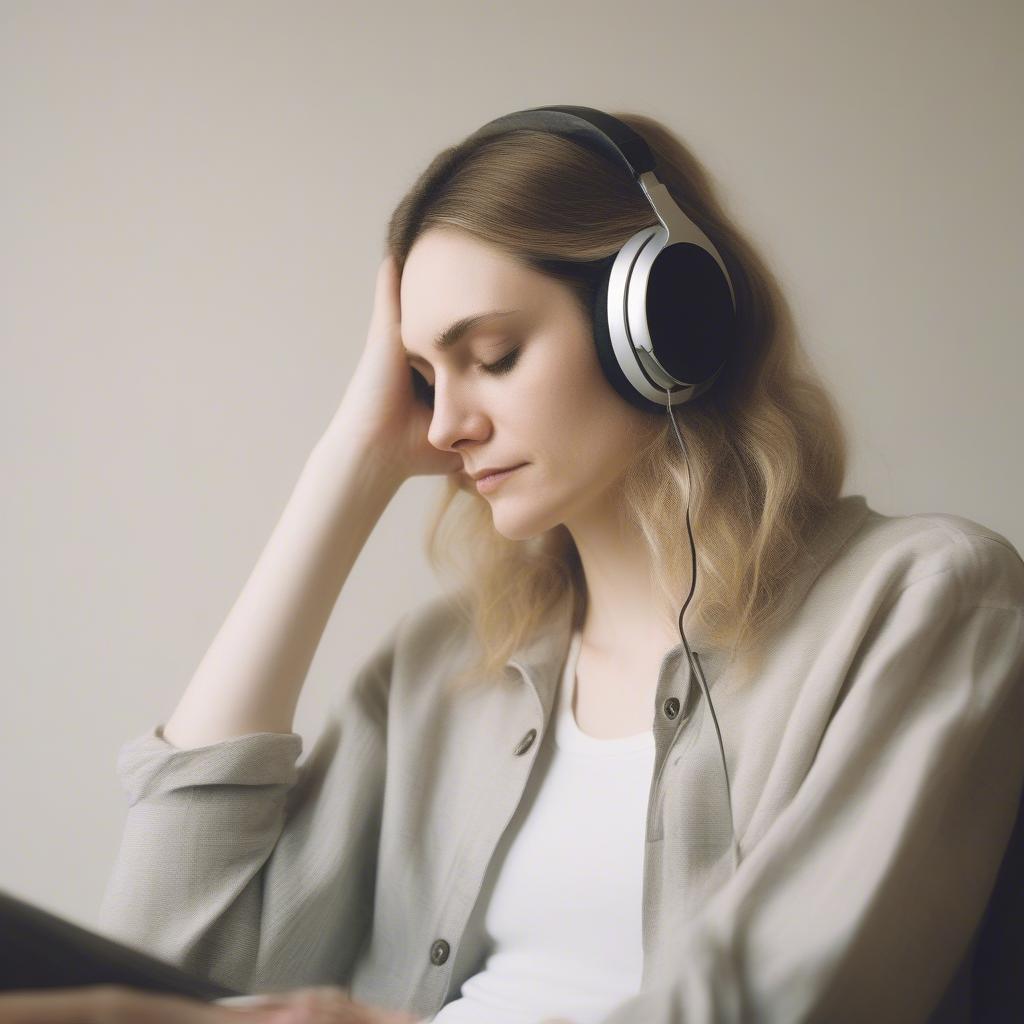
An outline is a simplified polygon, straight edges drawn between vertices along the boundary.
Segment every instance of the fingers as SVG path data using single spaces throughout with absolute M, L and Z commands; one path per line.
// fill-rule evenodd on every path
M 348 989 L 330 985 L 312 986 L 275 993 L 261 993 L 260 998 L 267 1001 L 266 1008 L 277 1012 L 280 1016 L 269 1019 L 282 1024 L 417 1024 L 419 1019 L 414 1015 L 400 1011 L 390 1011 L 360 1003 L 352 1000 Z M 252 1003 L 251 1009 L 256 1010 L 261 1006 Z
M 375 1010 L 350 1000 L 348 989 L 335 986 L 325 985 L 299 988 L 282 992 L 260 993 L 260 1003 L 251 1005 L 251 1010 L 257 1011 L 265 1005 L 268 1011 L 277 1013 L 280 1024 L 376 1024 Z
M 350 1000 L 348 989 L 332 986 L 315 986 L 278 993 L 262 994 L 267 1003 L 242 1006 L 220 1006 L 184 996 L 158 993 L 116 985 L 95 985 L 76 988 L 27 990 L 0 994 L 0 1024 L 244 1024 L 404 1024 L 416 1024 L 418 1018 L 411 1014 L 372 1007 Z
M 122 986 L 108 985 L 95 985 L 73 988 L 17 991 L 0 995 L 0 1024 L 240 1024 L 239 1010 L 211 1005 L 199 1000 L 168 994 L 157 994 Z M 262 1012 L 250 1010 L 243 1018 L 251 1024 L 270 1024 L 278 1018 L 269 1009 Z
M 0 995 L 0 1024 L 81 1024 L 98 1018 L 84 1016 L 83 1009 L 90 998 L 78 989 L 69 989 L 55 993 L 48 990 L 26 990 Z

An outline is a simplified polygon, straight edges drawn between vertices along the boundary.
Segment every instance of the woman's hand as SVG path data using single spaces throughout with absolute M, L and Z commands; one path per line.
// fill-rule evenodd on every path
M 253 1001 L 247 1006 L 235 1008 L 256 1013 L 267 1011 L 281 1015 L 265 1018 L 274 1024 L 417 1024 L 419 1018 L 407 1012 L 380 1009 L 353 1001 L 346 988 L 328 985 L 305 987 L 278 993 L 268 993 L 250 997 Z M 263 1018 L 257 1018 L 262 1024 Z
M 244 1010 L 219 1006 L 183 996 L 159 993 L 118 985 L 94 985 L 90 986 L 0 992 L 0 1024 L 241 1024 L 242 1019 L 251 1024 L 275 1024 L 282 1019 L 272 1009 Z
M 346 989 L 327 986 L 304 988 L 265 996 L 266 1002 L 247 1006 L 222 1006 L 182 996 L 150 992 L 125 986 L 96 985 L 72 988 L 0 992 L 0 1024 L 416 1024 L 417 1018 L 410 1014 L 379 1009 L 350 1000 Z
M 429 405 L 417 397 L 413 384 L 412 371 L 403 351 L 400 317 L 400 274 L 393 256 L 387 255 L 378 268 L 373 310 L 364 349 L 328 433 L 337 423 L 345 444 L 356 443 L 365 446 L 403 480 L 415 475 L 435 475 L 462 472 L 463 462 L 458 452 L 438 450 L 426 438 L 433 414 Z

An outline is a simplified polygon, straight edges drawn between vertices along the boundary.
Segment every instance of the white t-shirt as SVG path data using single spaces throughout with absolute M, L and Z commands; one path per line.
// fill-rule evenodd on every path
M 559 685 L 557 710 L 522 801 L 496 850 L 466 930 L 483 930 L 487 952 L 479 970 L 462 985 L 461 994 L 428 1019 L 438 1024 L 534 1024 L 547 1018 L 563 1017 L 579 1024 L 599 1021 L 618 1004 L 639 992 L 642 972 L 642 889 L 646 815 L 655 754 L 653 731 L 615 739 L 598 739 L 580 731 L 572 709 L 581 634 L 574 632 Z M 648 679 L 636 683 L 649 690 Z

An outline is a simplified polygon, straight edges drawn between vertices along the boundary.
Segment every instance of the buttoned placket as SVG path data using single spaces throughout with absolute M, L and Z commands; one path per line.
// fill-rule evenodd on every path
M 651 873 L 655 868 L 649 855 L 651 843 L 662 841 L 664 789 L 661 782 L 668 759 L 691 718 L 699 685 L 694 678 L 682 643 L 667 652 L 661 663 L 654 707 L 653 733 L 655 742 L 655 759 L 648 799 L 643 866 L 643 958 L 645 979 L 654 924 L 648 909 L 648 895 Z M 539 730 L 531 725 L 510 749 L 511 758 L 524 758 L 526 768 L 519 773 L 516 788 L 517 795 L 504 825 L 493 842 L 488 844 L 489 855 L 475 865 L 486 872 L 493 851 L 515 813 L 530 778 L 538 752 L 535 745 Z M 438 1001 L 436 1012 L 448 997 L 451 978 L 451 945 L 446 937 L 438 936 L 430 944 L 428 971 L 447 965 L 445 978 L 427 982 Z M 543 711 L 536 682 L 521 664 L 511 663 L 527 684 L 523 692 L 532 692 L 537 700 L 535 711 L 543 722 Z M 468 911 L 452 933 L 460 942 L 468 919 Z M 556 710 L 553 706 L 549 713 L 548 729 L 553 727 Z M 700 654 L 693 652 L 697 660 Z M 524 757 L 532 751 L 532 757 Z
M 497 846 L 517 811 L 531 776 L 539 749 L 535 742 L 541 732 L 537 726 L 530 726 L 516 742 L 506 749 L 512 759 L 522 759 L 515 783 L 508 781 L 515 799 L 509 801 L 510 808 L 502 826 L 486 844 L 484 857 L 482 842 L 467 853 L 461 862 L 478 876 L 476 887 L 478 898 L 483 879 Z M 428 956 L 429 964 L 424 975 L 409 994 L 410 999 L 415 995 L 418 1003 L 421 993 L 425 993 L 435 1004 L 430 1014 L 438 1012 L 449 996 L 454 963 L 452 958 L 453 946 L 444 936 L 436 936 L 431 943 Z M 509 668 L 520 673 L 524 683 L 523 694 L 532 693 L 536 701 L 533 712 L 539 726 L 543 728 L 544 712 L 536 682 L 525 668 L 517 663 L 510 663 Z M 465 932 L 474 901 L 470 901 L 464 912 L 447 932 L 455 938 L 456 952 Z M 491 811 L 502 804 L 504 798 L 492 793 L 492 798 L 485 810 Z M 550 715 L 549 729 L 553 724 L 554 712 Z M 445 968 L 443 975 L 435 970 L 441 967 Z
M 678 742 L 681 732 L 690 720 L 699 688 L 683 646 L 679 644 L 666 654 L 661 664 L 656 692 L 653 731 L 655 743 L 655 759 L 649 796 L 646 829 L 646 842 L 657 842 L 663 838 L 663 791 L 661 782 L 669 755 Z M 693 651 L 694 658 L 699 660 L 699 652 Z
M 664 788 L 662 782 L 669 757 L 691 717 L 694 704 L 693 693 L 700 687 L 694 678 L 684 646 L 681 642 L 667 652 L 660 667 L 655 699 L 655 712 L 653 726 L 655 745 L 655 756 L 648 798 L 642 880 L 642 940 L 643 984 L 647 979 L 654 925 L 649 895 L 652 888 L 652 873 L 659 866 L 652 862 L 651 844 L 663 842 L 664 802 Z M 693 652 L 695 658 L 699 657 L 698 652 Z

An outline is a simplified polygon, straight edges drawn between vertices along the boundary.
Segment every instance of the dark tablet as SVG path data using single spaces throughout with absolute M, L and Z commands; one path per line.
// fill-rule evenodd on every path
M 188 973 L 173 965 L 74 924 L 0 890 L 0 990 L 60 988 L 112 984 L 209 1000 L 240 995 L 237 991 Z

